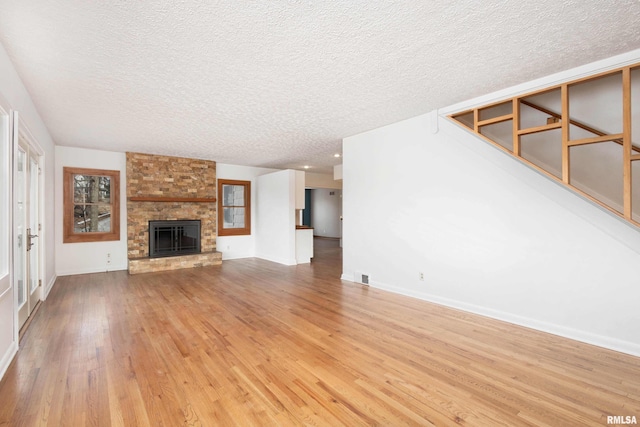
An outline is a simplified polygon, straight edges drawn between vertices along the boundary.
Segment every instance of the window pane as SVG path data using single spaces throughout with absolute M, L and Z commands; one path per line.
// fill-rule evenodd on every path
M 223 185 L 223 206 L 244 206 L 244 185 Z
M 27 196 L 27 182 L 26 173 L 27 169 L 26 162 L 26 152 L 19 148 L 17 159 L 17 170 L 15 186 L 16 191 L 14 193 L 16 208 L 14 219 L 17 238 L 16 242 L 17 246 L 14 272 L 18 290 L 18 304 L 20 308 L 26 301 L 26 266 L 27 264 L 24 249 L 27 242 L 26 232 L 27 224 L 26 218 Z
M 110 202 L 111 178 L 104 176 L 80 175 L 74 175 L 74 203 L 87 203 Z
M 99 179 L 99 193 L 98 198 L 99 202 L 104 203 L 110 203 L 111 199 L 111 177 L 100 176 Z
M 74 232 L 78 233 L 89 232 L 111 232 L 111 207 L 107 205 L 74 205 Z
M 90 185 L 89 181 L 88 176 L 82 175 L 74 175 L 74 202 L 79 203 L 83 203 L 90 202 L 89 189 Z
M 63 242 L 68 243 L 120 240 L 119 205 L 119 181 L 120 171 L 106 170 L 63 167 L 64 184 L 63 195 L 64 203 Z
M 245 228 L 245 208 L 227 208 L 223 208 L 224 221 L 223 228 Z

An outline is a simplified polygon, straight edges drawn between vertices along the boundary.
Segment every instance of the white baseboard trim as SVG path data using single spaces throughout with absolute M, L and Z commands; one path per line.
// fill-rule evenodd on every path
M 15 340 L 7 350 L 0 360 L 0 381 L 6 372 L 18 350 L 18 344 Z
M 227 260 L 242 259 L 255 257 L 255 255 L 254 254 L 246 253 L 247 254 L 239 253 L 234 253 L 226 255 L 223 251 L 222 260 Z
M 256 257 L 265 260 L 281 264 L 290 266 L 295 265 L 297 265 L 295 258 L 291 259 L 283 258 L 272 257 L 258 254 Z
M 43 301 L 46 300 L 55 283 L 56 279 L 57 281 L 57 276 L 58 275 L 54 274 L 51 279 L 47 284 L 45 290 L 44 289 Z
M 94 268 L 78 270 L 68 271 L 58 271 L 56 275 L 59 277 L 64 276 L 84 274 L 101 273 L 117 271 L 128 270 L 128 265 L 122 266 L 115 266 L 115 265 L 108 269 L 102 268 Z
M 640 343 L 625 341 L 563 326 L 484 307 L 455 300 L 407 290 L 375 281 L 369 283 L 371 287 L 419 299 L 440 305 L 456 309 L 529 328 L 592 345 L 640 357 Z M 341 280 L 353 281 L 353 278 L 349 278 L 343 274 Z

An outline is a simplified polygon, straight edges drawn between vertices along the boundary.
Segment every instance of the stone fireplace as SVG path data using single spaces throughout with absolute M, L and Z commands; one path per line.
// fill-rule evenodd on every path
M 127 153 L 127 224 L 129 270 L 130 274 L 214 265 L 221 264 L 221 253 L 216 251 L 217 226 L 216 207 L 216 163 L 212 161 L 162 156 L 137 153 Z M 165 252 L 164 256 L 150 257 L 150 221 L 200 221 L 200 250 L 185 254 L 170 254 Z

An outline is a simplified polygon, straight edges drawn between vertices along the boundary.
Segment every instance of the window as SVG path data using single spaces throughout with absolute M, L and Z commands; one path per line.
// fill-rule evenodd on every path
M 70 243 L 120 240 L 120 229 L 119 182 L 120 172 L 109 170 L 85 169 L 65 167 L 63 171 L 64 199 L 64 230 L 63 243 Z
M 250 181 L 242 181 L 218 179 L 218 236 L 243 235 L 251 235 L 251 230 L 250 208 L 251 186 Z

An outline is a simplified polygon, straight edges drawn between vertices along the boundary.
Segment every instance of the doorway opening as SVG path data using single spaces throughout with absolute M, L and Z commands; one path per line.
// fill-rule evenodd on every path
M 342 190 L 338 188 L 307 188 L 305 191 L 305 208 L 302 213 L 302 224 L 313 228 L 314 254 L 314 262 L 318 264 L 319 258 L 327 258 L 326 260 L 341 265 L 342 261 Z
M 43 296 L 42 288 L 41 263 L 41 224 L 40 220 L 41 186 L 40 178 L 41 174 L 41 152 L 20 131 L 15 155 L 14 192 L 14 283 L 17 294 L 18 327 L 22 336 L 30 318 L 35 312 Z

